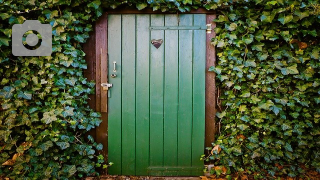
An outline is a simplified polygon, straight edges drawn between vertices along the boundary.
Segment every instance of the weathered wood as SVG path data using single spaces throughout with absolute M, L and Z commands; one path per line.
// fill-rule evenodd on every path
M 144 175 L 146 170 L 149 165 L 149 129 L 149 120 L 150 122 L 149 113 L 149 77 L 150 77 L 149 68 L 150 63 L 149 58 L 149 53 L 150 43 L 149 39 L 150 35 L 149 27 L 150 19 L 150 15 L 139 14 L 141 15 L 136 15 L 136 25 L 137 23 L 136 31 L 136 52 L 137 50 L 136 59 L 136 150 L 135 148 L 136 156 L 136 175 Z
M 165 65 L 164 70 L 165 74 L 164 87 L 164 140 L 164 164 L 167 166 L 171 166 L 173 167 L 178 165 L 178 148 L 177 144 L 178 140 L 178 134 L 177 130 L 178 126 L 177 118 L 178 106 L 178 60 L 178 30 L 170 30 L 165 32 L 165 36 L 164 43 L 165 49 Z M 176 15 L 165 15 L 165 26 L 178 26 L 179 15 L 175 14 Z
M 216 110 L 215 105 L 216 107 L 215 82 L 215 73 L 213 72 L 209 72 L 208 70 L 211 66 L 215 66 L 216 58 L 215 48 L 211 43 L 211 39 L 216 36 L 214 30 L 212 30 L 212 33 L 207 34 L 206 39 L 206 55 L 207 53 L 206 62 L 206 106 L 205 110 L 206 114 L 205 119 L 206 119 L 205 128 L 205 146 L 208 147 L 213 146 L 210 144 L 214 141 L 215 137 L 215 118 Z M 216 15 L 207 15 L 206 22 L 207 20 L 207 24 L 212 24 L 212 29 L 214 29 L 216 24 L 212 21 L 216 18 Z
M 109 106 L 108 115 L 108 127 L 110 127 L 108 130 L 108 156 L 109 162 L 113 162 L 115 164 L 108 168 L 109 174 L 121 174 L 122 148 L 121 149 L 122 143 L 121 144 L 122 135 L 121 130 L 122 126 L 121 119 L 121 88 L 122 90 L 121 83 L 121 71 L 118 71 L 116 78 L 110 78 L 108 82 L 113 84 L 113 87 L 109 89 L 110 96 L 108 99 Z M 117 68 L 120 69 L 122 65 L 121 56 L 121 15 L 110 15 L 108 19 L 108 39 L 109 61 L 109 71 L 112 72 L 113 61 L 117 61 Z
M 192 102 L 192 67 L 193 53 L 192 49 L 193 43 L 193 30 L 179 30 L 179 92 L 179 97 L 178 120 L 178 166 L 192 166 L 191 162 L 192 148 L 191 142 L 192 136 Z M 180 15 L 180 26 L 188 26 L 193 25 L 193 15 L 187 14 L 183 15 Z
M 84 77 L 86 77 L 88 81 L 95 81 L 96 76 L 95 75 L 95 68 L 96 64 L 95 53 L 96 53 L 95 48 L 95 31 L 94 31 L 89 34 L 89 38 L 83 46 L 83 51 L 84 51 L 86 55 L 85 58 L 87 65 L 87 69 L 84 70 Z M 95 94 L 90 94 L 89 97 L 88 101 L 89 107 L 95 110 L 96 106 L 96 98 Z M 96 138 L 96 129 L 93 129 L 89 131 L 88 135 L 91 135 L 95 140 Z M 0 105 L 0 112 L 1 110 L 1 103 Z
M 153 45 L 150 48 L 150 107 L 150 166 L 162 166 L 163 164 L 163 104 L 163 85 L 164 81 L 163 77 L 164 73 L 163 71 L 164 67 L 164 46 L 160 46 L 157 50 Z M 151 26 L 164 26 L 164 15 L 151 15 Z M 164 39 L 164 30 L 156 30 L 151 32 L 151 39 Z
M 97 111 L 101 112 L 102 116 L 101 118 L 102 122 L 101 123 L 96 129 L 96 142 L 103 144 L 103 148 L 102 153 L 103 154 L 105 158 L 107 158 L 108 150 L 107 136 L 108 122 L 106 111 L 107 101 L 107 92 L 102 90 L 101 86 L 101 82 L 102 83 L 107 81 L 106 77 L 108 72 L 106 62 L 107 64 L 107 55 L 106 57 L 107 51 L 107 14 L 104 14 L 97 22 L 96 20 L 95 29 L 95 60 L 96 64 L 95 69 L 96 77 L 95 82 L 96 80 L 96 111 Z
M 199 167 L 203 167 L 203 161 L 199 161 L 199 155 L 203 154 L 204 152 L 205 125 L 205 89 L 206 55 L 205 53 L 200 53 L 206 49 L 206 31 L 195 30 L 193 36 L 193 110 L 193 114 L 192 129 L 193 127 L 192 136 L 192 166 Z M 202 25 L 206 24 L 206 15 L 202 14 L 195 14 L 194 17 L 194 25 Z M 195 171 L 192 175 L 199 175 L 199 171 Z
M 214 14 L 214 11 L 210 10 L 207 10 L 204 8 L 193 9 L 189 12 L 183 12 L 185 13 L 179 12 L 161 12 L 160 10 L 154 11 L 150 8 L 146 8 L 142 10 L 137 10 L 136 8 L 128 7 L 123 7 L 121 8 L 113 9 L 109 9 L 106 11 L 110 14 L 206 14 L 211 13 L 209 14 Z
M 135 174 L 135 127 L 136 123 L 135 118 L 135 66 L 135 33 L 135 15 L 122 15 L 122 53 L 122 63 L 121 69 L 122 79 L 123 83 L 122 84 L 122 129 L 118 129 L 122 131 L 122 175 L 130 175 Z

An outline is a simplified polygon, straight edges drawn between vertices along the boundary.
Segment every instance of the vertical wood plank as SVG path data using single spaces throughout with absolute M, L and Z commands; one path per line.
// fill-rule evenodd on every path
M 107 104 L 107 91 L 105 91 L 101 90 L 101 83 L 107 82 L 107 73 L 108 75 L 107 66 L 107 41 L 108 43 L 107 36 L 108 16 L 109 15 L 105 13 L 99 19 L 96 23 L 95 26 L 95 36 L 96 64 L 96 90 L 96 105 L 97 111 L 100 111 L 102 116 L 101 117 L 102 121 L 98 127 L 96 129 L 96 141 L 103 144 L 103 148 L 102 153 L 106 158 L 108 154 L 107 132 L 108 126 L 108 118 L 106 112 L 108 111 L 106 110 Z M 99 104 L 98 106 L 97 104 L 98 102 Z
M 84 48 L 83 52 L 84 51 L 86 55 L 85 58 L 87 65 L 87 69 L 84 70 L 84 74 L 85 78 L 87 78 L 88 81 L 91 81 L 96 79 L 95 72 L 96 59 L 95 58 L 95 31 L 94 31 L 89 34 L 89 38 L 86 42 L 83 47 Z M 95 101 L 95 94 L 90 94 L 89 97 L 88 101 L 89 107 L 95 110 L 96 106 Z M 88 134 L 92 136 L 95 140 L 96 138 L 96 129 L 91 129 L 89 133 Z M 94 28 L 95 30 L 95 27 Z
M 179 99 L 178 122 L 178 166 L 191 166 L 191 149 L 192 127 L 192 63 L 193 53 L 192 44 L 192 40 L 193 30 L 179 30 Z M 193 26 L 193 15 L 188 14 L 180 15 L 180 26 Z
M 203 167 L 203 162 L 198 158 L 204 153 L 205 129 L 205 83 L 206 61 L 206 32 L 202 30 L 194 30 L 193 41 L 193 101 L 193 120 L 192 143 L 192 167 Z M 194 26 L 206 26 L 206 15 L 202 14 L 194 14 Z M 201 175 L 202 171 L 196 171 L 191 174 L 195 176 Z
M 121 59 L 121 15 L 109 15 L 108 22 L 108 39 L 109 61 L 109 72 L 112 72 L 113 65 L 113 61 L 117 61 L 117 67 L 118 71 L 117 74 L 117 78 L 109 78 L 109 83 L 113 83 L 113 87 L 109 89 L 110 96 L 108 99 L 109 104 L 108 109 L 108 127 L 110 127 L 108 130 L 108 161 L 114 163 L 108 170 L 109 174 L 121 174 L 121 155 L 122 151 L 121 146 L 122 133 L 121 112 L 121 73 L 120 69 L 122 64 Z
M 211 39 L 216 36 L 215 35 L 215 31 L 214 33 L 213 29 L 211 34 L 207 34 L 206 39 L 206 51 L 207 55 L 206 60 L 206 100 L 205 105 L 206 103 L 205 113 L 206 111 L 205 120 L 205 146 L 208 147 L 213 146 L 210 144 L 214 141 L 215 137 L 215 119 L 216 109 L 215 80 L 215 73 L 213 72 L 209 72 L 208 70 L 211 66 L 215 66 L 216 59 L 215 48 L 211 43 Z M 206 22 L 208 24 L 212 23 L 212 27 L 214 30 L 215 26 L 215 23 L 211 22 L 216 18 L 216 15 L 207 15 Z
M 165 33 L 164 46 L 165 44 L 165 73 L 164 78 L 165 76 L 164 85 L 164 162 L 165 166 L 177 166 L 177 156 L 178 152 L 177 141 L 177 126 L 178 98 L 178 37 L 178 30 L 166 30 Z M 178 15 L 171 14 L 169 15 L 165 15 L 165 26 L 178 26 Z
M 150 57 L 151 55 L 150 64 L 150 166 L 163 166 L 163 87 L 164 77 L 163 79 L 164 73 L 164 46 L 160 46 L 157 50 L 150 42 Z M 164 15 L 151 15 L 151 26 L 164 26 Z M 151 32 L 151 39 L 164 39 L 164 30 L 155 30 Z
M 135 15 L 122 15 L 122 69 L 121 67 L 122 74 L 122 175 L 130 175 L 135 174 L 135 65 L 135 44 L 136 46 L 135 39 Z
M 150 38 L 149 40 L 150 33 L 149 29 L 150 23 L 150 15 L 136 15 L 136 42 L 136 90 L 136 175 L 147 175 L 147 169 L 149 165 L 149 75 L 149 50 Z

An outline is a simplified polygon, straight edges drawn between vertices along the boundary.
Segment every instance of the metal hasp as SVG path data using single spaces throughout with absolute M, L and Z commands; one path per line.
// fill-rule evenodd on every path
M 212 24 L 206 24 L 207 29 L 206 30 L 207 33 L 210 34 L 211 34 L 212 30 Z
M 105 91 L 112 87 L 112 84 L 106 83 L 102 83 L 101 85 L 103 90 L 105 90 Z

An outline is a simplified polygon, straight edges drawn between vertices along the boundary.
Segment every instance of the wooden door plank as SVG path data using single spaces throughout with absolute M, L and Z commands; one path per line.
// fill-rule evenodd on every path
M 165 47 L 165 73 L 164 78 L 165 76 L 164 85 L 164 166 L 177 166 L 177 158 L 178 150 L 177 143 L 178 137 L 177 130 L 178 126 L 177 122 L 178 102 L 178 45 L 178 30 L 165 30 L 165 37 L 164 41 Z M 165 15 L 165 26 L 178 26 L 178 21 L 179 15 L 173 14 L 174 15 Z
M 122 175 L 130 175 L 135 174 L 135 34 L 135 15 L 122 15 L 122 64 L 121 68 L 122 74 Z
M 150 87 L 150 166 L 163 166 L 163 87 L 164 77 L 163 79 L 164 73 L 164 45 L 161 46 L 157 49 L 150 43 Z M 151 26 L 164 26 L 164 15 L 151 15 Z M 164 39 L 164 30 L 155 30 L 151 32 L 151 39 Z
M 136 38 L 136 78 L 136 175 L 147 175 L 147 169 L 149 165 L 149 75 L 149 61 L 150 33 L 149 29 L 150 23 L 150 15 L 136 15 L 136 23 L 137 27 Z
M 215 73 L 213 72 L 209 72 L 208 70 L 211 66 L 215 66 L 216 59 L 215 48 L 211 43 L 211 39 L 215 37 L 215 32 L 212 30 L 212 34 L 207 34 L 206 39 L 206 51 L 207 55 L 206 60 L 206 70 L 207 68 L 206 77 L 206 103 L 205 107 L 206 111 L 205 119 L 205 146 L 208 147 L 212 147 L 211 143 L 214 142 L 215 136 L 215 124 L 216 104 L 215 77 Z M 206 22 L 208 24 L 212 24 L 212 28 L 213 30 L 215 28 L 215 24 L 213 21 L 216 17 L 216 15 L 207 15 Z
M 121 174 L 121 74 L 119 71 L 117 74 L 117 78 L 109 78 L 109 83 L 113 83 L 113 87 L 109 91 L 110 96 L 108 100 L 109 104 L 108 109 L 108 159 L 109 162 L 113 162 L 115 164 L 108 168 L 109 174 Z M 112 61 L 116 61 L 118 69 L 121 67 L 121 15 L 110 15 L 108 19 L 108 39 L 109 61 L 109 72 L 112 72 L 113 65 Z
M 178 166 L 191 166 L 191 149 L 192 127 L 192 57 L 192 38 L 193 30 L 179 30 L 179 99 L 178 122 Z M 180 15 L 180 26 L 189 26 L 193 25 L 193 15 Z
M 205 78 L 206 66 L 205 68 L 206 62 L 206 32 L 199 30 L 194 30 L 193 41 L 193 116 L 192 147 L 192 167 L 203 167 L 204 162 L 200 160 L 200 156 L 205 153 L 204 152 L 205 125 Z M 206 15 L 202 14 L 195 14 L 194 17 L 194 25 L 197 26 L 206 24 Z M 201 175 L 201 172 L 195 171 L 191 174 L 194 176 L 198 176 Z

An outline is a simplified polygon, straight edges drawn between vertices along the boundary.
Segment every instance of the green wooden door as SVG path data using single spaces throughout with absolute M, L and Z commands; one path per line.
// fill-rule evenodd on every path
M 160 15 L 150 15 L 144 14 L 138 15 L 130 14 L 128 15 L 109 15 L 108 22 L 108 34 L 109 74 L 108 78 L 113 87 L 109 89 L 108 96 L 108 154 L 109 162 L 115 163 L 109 169 L 109 174 L 134 175 L 181 176 L 196 176 L 202 174 L 203 166 L 200 156 L 204 153 L 205 91 L 206 34 L 205 30 L 206 14 L 194 14 L 178 15 L 174 14 Z M 157 40 L 162 39 L 163 43 L 158 49 L 150 43 L 153 39 Z M 116 78 L 110 75 L 116 73 Z

